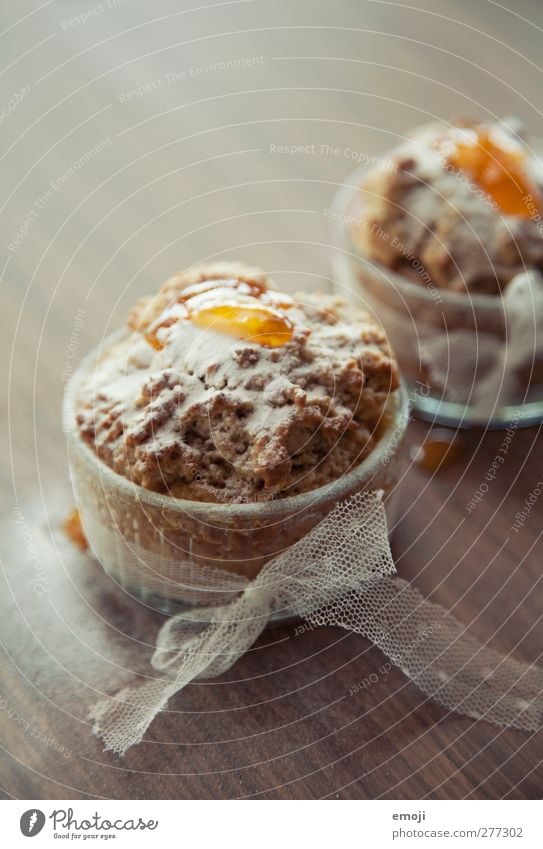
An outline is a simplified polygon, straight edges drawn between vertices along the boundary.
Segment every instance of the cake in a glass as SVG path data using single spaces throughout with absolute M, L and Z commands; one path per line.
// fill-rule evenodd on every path
M 515 121 L 481 122 L 466 120 L 447 125 L 435 123 L 421 127 L 393 151 L 381 165 L 358 172 L 338 197 L 335 220 L 339 245 L 349 258 L 341 262 L 340 280 L 378 316 L 396 350 L 401 367 L 415 387 L 414 401 L 426 412 L 458 422 L 508 423 L 517 407 L 525 405 L 526 418 L 541 416 L 543 352 L 540 325 L 543 315 L 543 166 L 540 151 Z
M 235 263 L 204 264 L 168 279 L 156 295 L 141 299 L 130 312 L 127 328 L 107 341 L 81 365 L 70 386 L 66 415 L 72 475 L 85 530 L 92 547 L 107 570 L 139 595 L 188 600 L 187 575 L 209 575 L 209 568 L 250 579 L 271 558 L 306 534 L 339 500 L 365 488 L 391 490 L 397 477 L 395 457 L 405 425 L 405 399 L 401 398 L 397 365 L 382 329 L 367 314 L 354 311 L 337 298 L 308 292 L 292 297 L 277 290 L 263 271 Z

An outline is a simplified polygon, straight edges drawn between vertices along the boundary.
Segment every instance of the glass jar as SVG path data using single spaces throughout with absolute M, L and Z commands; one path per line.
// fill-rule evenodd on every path
M 76 397 L 81 380 L 93 370 L 98 354 L 94 351 L 85 359 L 68 384 L 64 407 L 64 422 L 72 481 L 84 531 L 91 549 L 104 568 L 124 589 L 150 606 L 168 613 L 180 611 L 192 606 L 205 607 L 223 603 L 242 590 L 264 565 L 303 537 L 330 512 L 337 503 L 360 491 L 382 489 L 385 494 L 385 507 L 390 525 L 396 487 L 402 468 L 402 443 L 409 416 L 407 395 L 403 387 L 391 394 L 383 420 L 383 428 L 376 446 L 361 463 L 340 478 L 318 489 L 293 496 L 249 503 L 207 503 L 171 497 L 142 488 L 110 469 L 81 438 L 76 422 Z M 101 352 L 120 337 L 116 334 L 101 346 Z
M 370 312 L 385 330 L 407 384 L 410 403 L 422 418 L 451 426 L 500 428 L 536 424 L 543 420 L 543 281 L 536 275 L 523 275 L 510 283 L 502 295 L 470 295 L 437 289 L 430 279 L 416 282 L 363 255 L 354 243 L 352 232 L 364 222 L 363 182 L 370 166 L 365 166 L 355 172 L 337 192 L 330 215 L 334 247 L 334 271 L 336 291 L 356 305 Z M 424 271 L 414 258 L 414 274 Z

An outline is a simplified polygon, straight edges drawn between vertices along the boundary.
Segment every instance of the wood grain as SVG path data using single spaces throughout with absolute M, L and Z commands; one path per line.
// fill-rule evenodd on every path
M 517 113 L 542 135 L 539 55 L 542 6 L 527 0 L 513 4 L 422 2 L 419 10 L 402 3 L 244 2 L 208 8 L 163 1 L 152 6 L 136 1 L 104 10 L 86 23 L 62 26 L 88 6 L 78 2 L 48 4 L 0 37 L 3 47 L 2 105 L 27 84 L 30 92 L 2 123 L 2 365 L 6 389 L 1 474 L 5 529 L 1 536 L 0 788 L 5 798 L 538 798 L 541 794 L 542 739 L 448 714 L 427 700 L 396 669 L 356 696 L 349 688 L 378 670 L 385 658 L 363 638 L 328 628 L 297 635 L 294 626 L 269 630 L 227 676 L 193 685 L 173 700 L 152 727 L 145 742 L 121 759 L 103 752 L 85 717 L 98 696 L 148 673 L 153 639 L 163 618 L 122 596 L 96 563 L 67 543 L 58 527 L 72 503 L 60 417 L 64 379 L 88 349 L 124 320 L 128 306 L 175 270 L 207 257 L 236 257 L 263 265 L 288 289 L 330 286 L 330 245 L 325 212 L 337 187 L 356 164 L 352 156 L 378 155 L 415 124 L 435 115 Z M 518 533 L 512 530 L 516 514 L 543 476 L 539 428 L 517 432 L 497 477 L 473 512 L 466 511 L 504 437 L 499 432 L 464 434 L 458 461 L 431 475 L 411 461 L 400 491 L 400 510 L 392 541 L 398 570 L 434 599 L 450 607 L 476 636 L 524 660 L 538 660 L 542 646 L 540 568 L 541 500 Z M 2 11 L 1 31 L 39 4 Z M 417 421 L 410 427 L 409 448 L 423 441 L 428 426 Z M 273 145 L 310 146 L 292 155 L 274 152 Z M 30 216 L 28 232 L 14 251 L 8 248 Z M 163 82 L 128 99 L 121 96 L 159 80 Z M 74 316 L 84 310 L 84 327 L 74 333 Z

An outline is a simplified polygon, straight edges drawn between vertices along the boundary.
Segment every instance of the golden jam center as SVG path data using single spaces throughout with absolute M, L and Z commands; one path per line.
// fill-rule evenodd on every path
M 452 167 L 465 171 L 473 182 L 483 189 L 505 214 L 527 218 L 533 213 L 533 204 L 539 209 L 540 203 L 539 191 L 531 183 L 526 173 L 526 153 L 521 143 L 498 134 L 489 128 L 457 130 L 452 137 L 447 139 L 446 144 L 448 162 Z M 527 201 L 532 200 L 532 207 Z
M 157 349 L 164 347 L 166 330 L 181 319 L 190 320 L 194 325 L 266 347 L 279 347 L 291 340 L 294 327 L 284 311 L 292 306 L 293 302 L 287 295 L 269 290 L 261 283 L 227 279 L 206 281 L 184 289 L 177 299 L 166 308 L 150 326 L 145 335 L 149 342 Z

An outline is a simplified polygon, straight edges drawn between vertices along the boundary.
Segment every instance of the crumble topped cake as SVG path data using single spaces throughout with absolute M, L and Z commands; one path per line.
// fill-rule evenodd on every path
M 213 263 L 173 276 L 155 296 L 141 300 L 130 313 L 128 332 L 106 350 L 79 388 L 77 400 L 77 423 L 81 436 L 109 467 L 147 489 L 197 501 L 222 502 L 258 501 L 305 492 L 337 479 L 365 457 L 377 441 L 389 394 L 398 387 L 397 367 L 383 331 L 364 313 L 357 313 L 336 297 L 304 293 L 292 298 L 274 289 L 264 272 L 235 263 Z
M 543 208 L 543 169 L 540 157 L 535 155 L 512 122 L 481 123 L 465 121 L 452 126 L 432 125 L 424 127 L 389 155 L 390 162 L 371 171 L 364 180 L 357 210 L 361 221 L 353 233 L 356 245 L 363 254 L 424 285 L 420 272 L 421 265 L 435 287 L 455 292 L 497 294 L 518 274 L 530 269 L 543 271 L 543 223 L 540 213 Z

